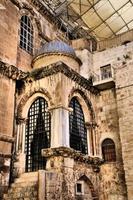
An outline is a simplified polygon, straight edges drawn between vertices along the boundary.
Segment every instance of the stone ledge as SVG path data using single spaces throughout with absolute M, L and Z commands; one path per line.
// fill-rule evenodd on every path
M 9 143 L 13 143 L 15 140 L 15 138 L 7 135 L 5 135 L 1 133 L 0 134 L 0 141 L 8 142 Z
M 12 65 L 10 65 L 1 61 L 0 62 L 0 74 L 4 76 L 8 76 L 6 77 L 10 78 L 14 80 L 18 80 L 25 79 L 28 75 L 29 73 L 24 72 L 21 70 L 20 70 L 16 67 Z
M 65 158 L 72 158 L 76 161 L 83 162 L 87 164 L 91 164 L 95 166 L 99 166 L 104 162 L 103 159 L 102 159 L 98 157 L 91 157 L 87 155 L 82 154 L 80 151 L 77 151 L 71 148 L 67 147 L 56 147 L 58 148 L 54 148 L 42 149 L 42 156 L 46 158 L 54 157 L 57 156 L 61 156 Z

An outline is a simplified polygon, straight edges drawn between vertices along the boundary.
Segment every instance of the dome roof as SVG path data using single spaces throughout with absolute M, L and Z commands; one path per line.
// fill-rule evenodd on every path
M 73 48 L 67 44 L 61 41 L 55 40 L 53 41 L 52 41 L 43 45 L 40 49 L 37 54 L 40 55 L 40 54 L 51 53 L 63 53 L 68 54 L 74 56 L 76 56 L 75 52 Z

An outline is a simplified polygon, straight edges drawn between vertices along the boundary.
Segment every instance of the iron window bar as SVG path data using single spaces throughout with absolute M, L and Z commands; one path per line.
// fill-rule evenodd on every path
M 26 158 L 26 172 L 36 171 L 40 169 L 45 169 L 46 160 L 41 155 L 41 150 L 44 148 L 48 148 L 50 147 L 50 143 L 51 123 L 51 118 L 50 114 L 47 110 L 48 105 L 45 99 L 44 99 L 40 97 L 39 98 L 35 100 L 31 106 L 28 113 L 28 118 L 26 126 L 25 148 Z

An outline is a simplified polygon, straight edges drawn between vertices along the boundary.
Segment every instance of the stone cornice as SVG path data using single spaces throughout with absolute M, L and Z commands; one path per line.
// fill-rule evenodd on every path
M 9 143 L 13 143 L 15 140 L 15 138 L 10 136 L 6 135 L 0 133 L 0 141 L 8 142 Z
M 42 68 L 36 69 L 29 73 L 30 72 L 24 72 L 16 67 L 12 65 L 10 65 L 1 61 L 0 62 L 0 74 L 14 80 L 20 80 L 25 79 L 25 80 L 29 78 L 33 78 L 34 80 L 38 80 L 43 78 L 46 77 L 59 73 L 59 72 L 63 74 L 69 78 L 77 83 L 84 88 L 90 91 L 95 94 L 98 94 L 99 92 L 99 90 L 93 86 L 91 82 L 83 77 L 78 73 L 69 67 L 65 64 L 61 62 L 59 62 L 55 64 L 50 65 Z
M 73 59 L 78 62 L 79 66 L 80 65 L 82 64 L 81 60 L 77 57 L 73 55 L 71 55 L 65 52 L 64 53 L 56 52 L 50 52 L 48 53 L 42 53 L 38 55 L 35 55 L 35 57 L 32 62 L 32 67 L 33 67 L 35 62 L 40 59 L 44 57 L 47 57 L 48 59 L 48 56 L 52 56 L 52 55 L 56 56 L 60 56 L 69 57 Z
M 69 112 L 72 112 L 74 110 L 70 107 L 66 107 L 63 105 L 56 105 L 58 106 L 53 106 L 49 107 L 49 109 L 47 110 L 52 111 L 56 109 L 60 109 L 60 108 L 65 110 Z
M 4 154 L 0 152 L 0 158 L 11 158 L 13 156 L 10 154 Z
M 95 170 L 99 168 L 98 167 L 102 164 L 103 164 L 103 159 L 102 159 L 98 157 L 91 157 L 87 155 L 82 154 L 82 153 L 71 148 L 65 147 L 56 147 L 58 148 L 54 148 L 42 149 L 42 156 L 46 158 L 57 157 L 57 156 L 61 156 L 65 158 L 72 158 L 76 161 L 81 162 L 87 164 L 91 164 L 92 166 Z
M 46 18 L 47 18 L 48 21 L 58 25 L 59 26 L 61 22 L 51 14 L 49 10 L 45 7 L 41 1 L 37 0 L 28 0 L 28 2 L 34 6 L 40 14 Z M 32 6 L 31 6 L 28 4 L 24 2 L 21 2 L 21 0 L 10 0 L 12 3 L 20 9 L 24 8 L 29 10 L 30 11 L 34 14 L 34 12 Z M 43 33 L 40 34 L 40 35 L 42 34 L 43 37 Z
M 52 64 L 48 66 L 41 68 L 33 70 L 30 74 L 30 77 L 35 78 L 33 79 L 38 80 L 45 77 L 53 75 L 59 73 L 59 72 L 63 74 L 69 78 L 77 83 L 84 88 L 90 91 L 95 94 L 99 94 L 99 90 L 92 85 L 91 81 L 90 81 L 86 79 L 78 73 L 72 69 L 62 62 L 59 62 L 55 64 Z
M 24 72 L 16 67 L 12 65 L 10 65 L 1 61 L 0 62 L 0 74 L 8 77 L 9 78 L 13 79 L 14 80 L 18 80 L 25 79 L 28 75 L 29 73 Z

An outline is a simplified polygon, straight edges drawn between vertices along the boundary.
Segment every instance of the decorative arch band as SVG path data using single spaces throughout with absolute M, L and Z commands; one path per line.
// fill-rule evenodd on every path
M 17 118 L 21 119 L 22 117 L 22 112 L 25 105 L 29 98 L 33 96 L 33 95 L 37 93 L 41 93 L 47 97 L 49 101 L 50 106 L 53 106 L 54 104 L 52 100 L 52 98 L 48 91 L 46 89 L 40 88 L 39 89 L 30 91 L 31 92 L 27 92 L 20 101 L 18 106 L 17 113 Z
M 87 97 L 83 91 L 79 89 L 75 89 L 75 87 L 71 92 L 69 96 L 69 103 L 71 99 L 75 93 L 81 94 L 79 95 L 82 97 L 86 104 L 90 113 L 92 121 L 94 122 L 95 120 L 95 113 L 91 102 Z

